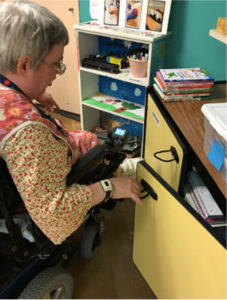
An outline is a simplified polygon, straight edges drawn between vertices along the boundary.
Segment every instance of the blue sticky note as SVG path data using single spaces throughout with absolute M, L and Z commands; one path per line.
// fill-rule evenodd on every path
M 222 165 L 224 161 L 225 155 L 225 150 L 223 146 L 215 139 L 213 144 L 208 155 L 208 158 L 213 165 L 215 166 L 218 171 L 220 170 Z

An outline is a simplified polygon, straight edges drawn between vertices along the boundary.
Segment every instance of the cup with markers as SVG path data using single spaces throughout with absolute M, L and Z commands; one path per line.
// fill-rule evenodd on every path
M 147 73 L 148 59 L 148 54 L 146 49 L 136 49 L 134 50 L 133 50 L 128 53 L 128 58 L 130 69 L 132 76 L 139 78 L 144 77 L 146 77 Z

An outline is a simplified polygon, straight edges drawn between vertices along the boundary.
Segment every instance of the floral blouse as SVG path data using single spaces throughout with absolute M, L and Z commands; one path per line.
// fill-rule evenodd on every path
M 86 186 L 74 184 L 69 187 L 66 186 L 66 177 L 71 168 L 71 158 L 68 153 L 68 147 L 66 143 L 60 139 L 55 137 L 49 130 L 41 124 L 36 123 L 27 126 L 19 130 L 8 139 L 1 150 L 2 157 L 5 159 L 6 163 L 18 190 L 32 219 L 49 239 L 55 244 L 60 244 L 73 232 L 78 228 L 83 221 L 88 211 L 91 207 L 92 197 L 91 190 Z
M 5 80 L 5 86 L 0 84 L 0 155 L 6 162 L 14 182 L 32 219 L 47 237 L 55 244 L 60 244 L 80 226 L 92 204 L 92 194 L 90 188 L 84 185 L 73 184 L 69 187 L 66 186 L 66 178 L 71 169 L 72 164 L 83 154 L 97 144 L 97 137 L 92 133 L 85 131 L 66 131 L 57 120 L 53 120 L 43 112 L 32 104 L 30 100 L 23 94 L 7 86 L 9 80 Z

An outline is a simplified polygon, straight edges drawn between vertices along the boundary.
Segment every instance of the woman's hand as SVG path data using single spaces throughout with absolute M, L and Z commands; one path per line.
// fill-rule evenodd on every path
M 127 198 L 131 198 L 133 201 L 139 203 L 137 204 L 142 204 L 142 202 L 140 198 L 140 187 L 136 180 L 133 178 L 123 176 L 125 177 L 119 177 L 111 178 L 110 180 L 114 187 L 114 190 L 112 196 L 110 197 L 114 199 Z
M 124 176 L 125 177 L 114 177 L 109 179 L 111 182 L 113 186 L 113 193 L 111 196 L 111 198 L 115 199 L 130 198 L 135 202 L 139 204 L 143 204 L 140 198 L 140 187 L 139 185 L 134 178 L 132 178 Z M 100 203 L 104 200 L 106 194 L 103 189 L 100 182 L 96 182 L 88 186 L 91 190 L 92 194 L 92 206 L 94 206 Z
M 44 106 L 46 110 L 50 112 L 54 110 L 54 108 L 60 109 L 59 105 L 58 105 L 52 97 L 51 94 L 45 92 L 45 93 L 42 94 L 39 98 L 40 99 L 36 99 L 38 102 Z

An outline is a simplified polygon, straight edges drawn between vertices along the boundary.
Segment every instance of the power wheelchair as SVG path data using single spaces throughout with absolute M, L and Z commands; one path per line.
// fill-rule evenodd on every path
M 0 274 L 0 298 L 39 299 L 50 298 L 55 299 L 60 298 L 64 299 L 73 297 L 74 283 L 72 275 L 62 268 L 65 264 L 69 263 L 72 256 L 75 250 L 67 242 L 67 240 L 60 245 L 56 246 L 45 236 L 31 219 L 15 186 L 4 160 L 0 156 L 0 263 L 1 267 Z M 127 156 L 121 151 L 128 139 L 128 131 L 122 128 L 116 128 L 108 132 L 106 140 L 93 148 L 76 162 L 68 176 L 66 182 L 68 186 L 76 182 L 83 184 L 89 184 L 103 179 L 112 177 L 115 171 Z M 102 203 L 89 211 L 84 221 L 84 232 L 80 244 L 80 254 L 87 259 L 91 259 L 97 250 L 103 234 L 102 228 L 97 217 L 102 209 L 112 210 L 115 206 L 118 200 L 110 199 L 106 203 Z

